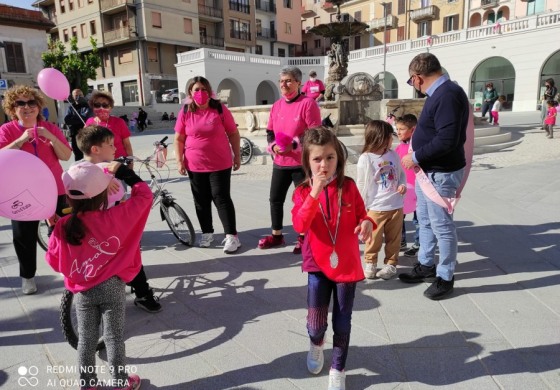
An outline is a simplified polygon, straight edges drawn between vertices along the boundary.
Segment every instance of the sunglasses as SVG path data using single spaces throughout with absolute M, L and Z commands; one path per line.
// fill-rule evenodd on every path
M 107 103 L 93 103 L 93 107 L 96 108 L 102 108 L 106 109 L 111 107 L 111 105 Z
M 409 86 L 413 86 L 413 82 L 414 84 L 413 80 L 415 76 L 419 76 L 416 74 L 412 74 L 414 75 L 411 75 L 407 82 L 407 83 Z
M 38 102 L 35 100 L 21 101 L 23 100 L 18 100 L 14 102 L 14 107 L 25 107 L 26 105 L 30 108 L 34 108 L 38 106 Z

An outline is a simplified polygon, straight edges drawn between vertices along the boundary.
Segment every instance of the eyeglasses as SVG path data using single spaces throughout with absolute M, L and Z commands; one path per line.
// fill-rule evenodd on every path
M 23 100 L 18 100 L 14 102 L 14 107 L 20 107 L 22 108 L 26 106 L 26 105 L 30 108 L 35 108 L 38 106 L 38 102 L 35 100 L 21 101 Z
M 295 81 L 291 79 L 286 79 L 284 80 L 280 80 L 278 81 L 280 85 L 281 84 L 290 84 Z
M 96 108 L 102 108 L 106 109 L 111 107 L 111 105 L 107 103 L 93 103 L 93 107 Z
M 412 74 L 414 75 L 411 75 L 407 82 L 407 83 L 409 86 L 413 86 L 414 82 L 413 80 L 415 76 L 419 76 L 416 74 Z

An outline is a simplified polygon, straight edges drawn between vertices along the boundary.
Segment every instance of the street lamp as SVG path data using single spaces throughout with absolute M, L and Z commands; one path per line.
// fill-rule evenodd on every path
M 383 28 L 383 44 L 384 48 L 383 53 L 384 53 L 383 62 L 383 98 L 386 98 L 386 77 L 385 79 L 386 73 L 386 54 L 387 50 L 386 43 L 387 19 L 387 5 L 391 4 L 392 3 L 383 2 L 379 3 L 383 6 L 383 17 L 384 21 Z

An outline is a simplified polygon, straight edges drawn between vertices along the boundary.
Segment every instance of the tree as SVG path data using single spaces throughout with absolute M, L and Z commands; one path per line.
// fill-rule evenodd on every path
M 101 59 L 98 52 L 96 40 L 90 37 L 90 43 L 93 49 L 88 52 L 78 52 L 77 41 L 77 37 L 72 37 L 70 41 L 70 51 L 66 54 L 66 46 L 59 40 L 49 40 L 48 45 L 48 51 L 42 54 L 42 58 L 44 67 L 52 67 L 62 72 L 67 78 L 72 89 L 79 88 L 86 94 L 88 89 L 87 79 L 95 80 L 97 76 L 97 70 L 101 65 Z

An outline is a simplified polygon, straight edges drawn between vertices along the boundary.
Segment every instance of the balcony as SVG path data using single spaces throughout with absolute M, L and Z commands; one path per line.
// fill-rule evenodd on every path
M 105 43 L 113 43 L 111 42 L 126 40 L 131 38 L 131 33 L 129 28 L 127 27 L 123 27 L 125 28 L 120 28 L 112 30 L 108 30 L 103 32 L 103 38 Z
M 379 18 L 371 20 L 369 24 L 370 29 L 374 31 L 381 31 L 385 29 L 389 29 L 396 28 L 398 25 L 398 18 L 394 15 L 387 15 L 387 17 L 385 18 Z
M 276 9 L 275 4 L 269 1 L 266 1 L 256 0 L 256 4 L 255 5 L 257 10 L 260 10 L 266 12 L 275 13 L 276 11 Z
M 224 39 L 219 37 L 207 36 L 202 36 L 201 34 L 200 38 L 200 42 L 202 46 L 209 47 L 216 47 L 223 48 L 224 46 Z
M 262 28 L 256 33 L 257 39 L 263 39 L 274 40 L 276 39 L 276 35 L 275 31 L 267 28 Z
M 322 9 L 329 13 L 333 13 L 337 11 L 337 6 L 330 2 L 326 2 L 322 4 Z
M 481 6 L 483 9 L 490 8 L 497 6 L 499 4 L 499 0 L 481 0 Z
M 414 10 L 413 9 L 410 13 L 410 17 L 412 21 L 417 22 L 437 19 L 438 15 L 438 7 L 433 5 L 430 6 Z
M 251 41 L 251 34 L 250 32 L 234 30 L 230 30 L 230 37 L 233 38 L 242 40 L 247 41 Z
M 101 0 L 100 3 L 100 8 L 101 12 L 108 13 L 114 13 L 122 11 L 128 3 L 128 0 Z
M 230 10 L 239 12 L 247 14 L 250 14 L 250 6 L 247 4 L 245 4 L 233 1 L 231 1 L 230 0 L 229 5 Z
M 223 13 L 221 9 L 199 4 L 198 7 L 199 16 L 203 18 L 204 20 L 204 16 L 208 17 L 211 19 L 223 19 Z

